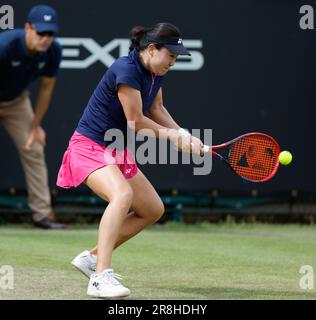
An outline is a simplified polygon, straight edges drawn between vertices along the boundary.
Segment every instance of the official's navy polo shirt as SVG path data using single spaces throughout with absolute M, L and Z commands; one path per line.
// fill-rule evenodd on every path
M 25 90 L 29 83 L 41 76 L 56 77 L 58 72 L 59 66 L 61 59 L 61 47 L 55 39 L 49 49 L 45 52 L 38 53 L 32 56 L 29 55 L 26 48 L 25 37 L 25 33 L 23 29 L 16 29 L 0 33 L 0 101 L 9 101 L 17 97 Z
M 118 84 L 125 84 L 140 91 L 142 100 L 142 109 L 144 114 L 146 114 L 158 92 L 162 84 L 163 77 L 154 75 L 144 67 L 140 60 L 138 52 L 134 49 L 129 55 L 117 59 L 107 71 L 99 83 L 92 95 L 78 124 L 77 131 L 87 137 L 100 144 L 108 145 L 111 143 L 104 141 L 104 135 L 107 130 L 114 128 L 120 129 L 124 135 L 126 146 L 127 122 L 122 105 L 118 97 Z

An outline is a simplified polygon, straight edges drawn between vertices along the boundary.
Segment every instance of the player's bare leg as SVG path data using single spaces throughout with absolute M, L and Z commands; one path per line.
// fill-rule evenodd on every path
M 159 196 L 152 185 L 139 169 L 135 177 L 127 180 L 133 191 L 133 198 L 131 207 L 133 211 L 126 216 L 119 231 L 118 237 L 114 245 L 114 249 L 126 241 L 134 236 L 146 227 L 154 223 L 161 218 L 164 212 L 164 206 Z M 98 245 L 89 251 L 96 255 L 98 251 Z
M 111 298 L 125 297 L 130 294 L 130 290 L 122 285 L 119 281 L 120 277 L 114 273 L 111 264 L 112 253 L 122 224 L 132 203 L 133 195 L 132 189 L 125 179 L 118 167 L 114 165 L 109 165 L 92 172 L 86 180 L 86 184 L 97 194 L 104 199 L 108 199 L 109 203 L 103 215 L 99 225 L 98 244 L 99 252 L 97 253 L 96 266 L 95 270 L 90 266 L 90 272 L 87 272 L 78 265 L 73 262 L 73 264 L 90 278 L 87 290 L 87 295 L 94 297 Z M 76 257 L 75 259 L 81 259 Z
M 113 165 L 109 165 L 95 171 L 86 179 L 86 183 L 97 195 L 106 200 L 108 199 L 109 203 L 101 219 L 99 227 L 98 246 L 100 249 L 98 253 L 98 260 L 96 268 L 96 271 L 101 271 L 110 267 L 111 263 L 112 252 L 115 246 L 120 233 L 121 228 L 130 207 L 132 205 L 133 193 L 132 189 L 123 176 L 117 166 Z

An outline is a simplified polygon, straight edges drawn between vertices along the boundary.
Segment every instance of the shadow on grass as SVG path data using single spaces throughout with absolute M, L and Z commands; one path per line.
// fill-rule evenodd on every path
M 181 296 L 186 295 L 188 299 L 205 299 L 216 300 L 225 299 L 229 300 L 234 299 L 245 299 L 250 300 L 265 299 L 269 300 L 288 299 L 307 299 L 316 300 L 316 292 L 310 292 L 288 291 L 280 290 L 276 291 L 276 290 L 249 289 L 239 288 L 220 288 L 216 287 L 210 288 L 199 288 L 177 287 L 169 290 L 175 292 L 175 296 L 177 296 L 176 292 L 181 293 Z

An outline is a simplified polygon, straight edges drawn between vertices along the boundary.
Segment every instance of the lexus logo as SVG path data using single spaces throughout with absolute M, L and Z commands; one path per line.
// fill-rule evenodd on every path
M 60 37 L 57 41 L 63 46 L 61 68 L 74 69 L 86 69 L 98 61 L 102 62 L 106 67 L 110 67 L 118 57 L 113 56 L 113 51 L 118 49 L 118 56 L 127 56 L 129 51 L 130 40 L 128 39 L 117 38 L 112 40 L 103 46 L 99 44 L 92 38 L 70 38 Z M 183 40 L 183 44 L 187 47 L 191 54 L 190 57 L 179 56 L 176 63 L 171 70 L 192 71 L 200 70 L 204 64 L 204 58 L 201 52 L 197 50 L 202 48 L 203 45 L 202 40 Z M 88 56 L 83 59 L 83 55 L 88 51 Z

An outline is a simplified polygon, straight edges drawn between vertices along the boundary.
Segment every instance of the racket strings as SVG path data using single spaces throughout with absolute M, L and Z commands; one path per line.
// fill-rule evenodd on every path
M 276 142 L 268 136 L 257 134 L 259 135 L 253 135 L 245 136 L 233 143 L 230 149 L 228 159 L 231 166 L 237 174 L 250 181 L 261 181 L 266 179 L 273 175 L 276 169 L 278 162 L 279 148 Z

